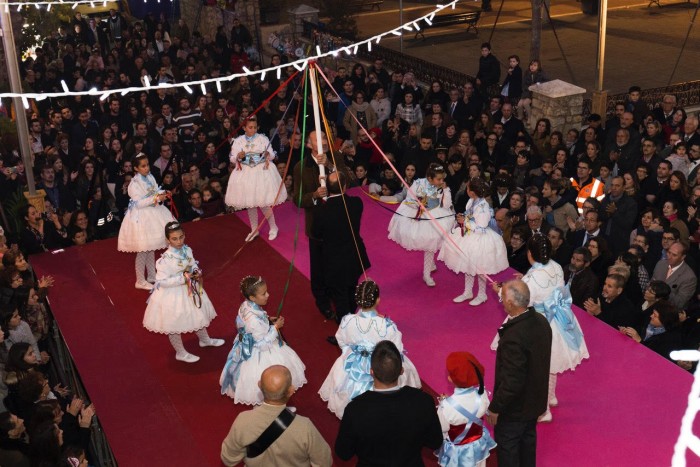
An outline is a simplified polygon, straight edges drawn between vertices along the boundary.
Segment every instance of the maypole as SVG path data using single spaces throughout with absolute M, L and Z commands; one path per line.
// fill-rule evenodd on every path
M 312 101 L 314 120 L 314 124 L 317 148 L 319 154 L 323 152 L 321 129 L 321 118 L 319 106 L 319 99 L 317 85 L 317 66 L 315 61 L 310 61 L 310 67 L 309 78 L 311 82 Z M 312 154 L 313 157 L 319 167 L 319 180 L 321 187 L 326 187 L 326 180 L 325 165 L 318 163 L 318 159 Z

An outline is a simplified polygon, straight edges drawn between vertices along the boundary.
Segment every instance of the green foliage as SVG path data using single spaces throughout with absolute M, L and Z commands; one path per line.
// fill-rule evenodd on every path
M 327 29 L 333 34 L 350 39 L 356 38 L 358 34 L 358 28 L 354 15 L 356 11 L 352 1 L 344 0 L 323 0 L 323 6 L 325 10 L 325 14 L 328 18 Z
M 5 216 L 9 225 L 5 226 L 10 233 L 11 231 L 14 236 L 19 236 L 19 233 L 24 226 L 21 214 L 22 208 L 27 205 L 28 202 L 23 193 L 24 187 L 18 187 L 15 191 L 9 194 L 6 198 L 2 200 L 2 204 L 5 214 Z
M 14 33 L 15 39 L 18 49 L 23 56 L 30 50 L 39 45 L 44 38 L 49 37 L 56 32 L 61 24 L 69 24 L 72 16 L 72 9 L 70 4 L 63 5 L 57 4 L 53 4 L 51 11 L 46 11 L 45 6 L 39 9 L 31 7 L 23 8 L 21 12 L 23 23 L 19 30 L 15 29 Z

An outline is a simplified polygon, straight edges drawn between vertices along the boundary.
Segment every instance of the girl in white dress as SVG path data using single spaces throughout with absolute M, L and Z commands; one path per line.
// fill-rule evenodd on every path
M 245 124 L 245 134 L 238 137 L 232 143 L 230 155 L 230 161 L 236 165 L 230 176 L 225 198 L 225 204 L 236 209 L 247 209 L 251 227 L 251 231 L 245 241 L 252 241 L 258 234 L 258 207 L 262 210 L 269 223 L 269 240 L 274 240 L 279 233 L 271 206 L 277 205 L 286 201 L 287 194 L 285 189 L 280 189 L 282 182 L 280 175 L 274 164 L 269 164 L 277 157 L 265 135 L 257 133 L 257 119 L 252 115 Z
M 478 275 L 478 295 L 468 303 L 474 307 L 487 301 L 485 275 L 497 274 L 509 267 L 506 246 L 502 237 L 489 227 L 493 215 L 493 211 L 484 197 L 488 195 L 488 186 L 485 181 L 479 178 L 472 178 L 467 184 L 467 193 L 470 198 L 466 206 L 465 214 L 457 214 L 457 227 L 452 229 L 451 237 L 455 244 L 459 246 L 462 251 L 458 251 L 453 242 L 447 241 L 443 244 L 438 257 L 452 271 L 465 274 L 465 288 L 463 293 L 452 300 L 457 304 L 473 298 L 474 277 Z
M 221 393 L 233 398 L 235 403 L 251 405 L 262 404 L 263 396 L 258 384 L 263 371 L 273 365 L 282 365 L 289 369 L 292 376 L 292 385 L 297 389 L 307 382 L 304 372 L 305 366 L 297 355 L 280 336 L 279 330 L 284 326 L 284 317 L 270 318 L 262 307 L 268 303 L 269 295 L 265 281 L 259 276 L 246 276 L 240 283 L 241 292 L 246 299 L 239 308 L 236 323 L 238 334 L 220 377 Z
M 171 344 L 176 351 L 175 360 L 191 363 L 197 362 L 200 358 L 185 350 L 181 337 L 183 333 L 196 332 L 200 347 L 217 347 L 225 344 L 224 340 L 210 338 L 206 328 L 216 316 L 214 308 L 205 291 L 197 285 L 202 282 L 202 274 L 193 256 L 191 248 L 184 244 L 185 234 L 179 222 L 169 222 L 165 228 L 165 234 L 169 247 L 162 255 L 156 265 L 156 282 L 143 317 L 143 326 L 151 332 L 167 334 Z
M 471 354 L 467 352 L 453 352 L 448 355 L 446 363 L 449 381 L 456 387 L 452 396 L 440 396 L 437 411 L 443 432 L 444 440 L 442 446 L 436 453 L 439 465 L 443 467 L 484 467 L 491 451 L 496 445 L 490 434 L 489 430 L 483 424 L 482 417 L 486 414 L 489 404 L 489 399 L 484 387 L 484 369 L 480 362 Z
M 559 405 L 555 394 L 557 374 L 569 370 L 573 370 L 583 359 L 590 358 L 581 328 L 571 309 L 572 300 L 569 290 L 565 285 L 563 271 L 560 265 L 551 259 L 552 246 L 550 240 L 545 235 L 535 234 L 528 242 L 528 258 L 532 268 L 521 278 L 528 286 L 530 293 L 530 306 L 547 318 L 552 329 L 552 348 L 551 352 L 548 403 L 548 407 L 545 413 L 538 420 L 542 422 L 549 422 L 553 419 L 550 408 Z M 498 334 L 490 347 L 495 350 L 498 344 Z M 500 292 L 499 284 L 494 284 L 494 289 Z
M 424 251 L 423 279 L 428 286 L 432 287 L 436 284 L 430 274 L 436 269 L 434 258 L 435 252 L 439 250 L 444 240 L 444 234 L 435 224 L 425 211 L 429 211 L 441 226 L 444 232 L 448 232 L 454 222 L 454 215 L 450 190 L 445 183 L 446 172 L 443 166 L 437 163 L 431 163 L 427 171 L 427 177 L 423 179 L 418 179 L 410 186 L 416 198 L 409 192 L 406 198 L 397 209 L 388 226 L 389 238 L 408 250 L 417 250 Z
M 342 420 L 345 407 L 355 397 L 371 389 L 373 385 L 373 379 L 370 372 L 372 350 L 379 341 L 388 340 L 394 343 L 403 356 L 403 372 L 399 379 L 399 385 L 420 388 L 421 384 L 416 368 L 404 353 L 401 333 L 390 319 L 378 313 L 375 309 L 379 303 L 379 287 L 373 280 L 365 280 L 357 286 L 355 299 L 361 309 L 357 313 L 344 316 L 335 335 L 342 353 L 335 362 L 319 391 L 321 398 L 328 403 L 328 408 Z
M 121 225 L 118 238 L 118 251 L 127 252 L 136 252 L 135 268 L 137 281 L 135 287 L 140 289 L 151 290 L 156 279 L 155 260 L 154 251 L 165 248 L 167 244 L 163 235 L 163 229 L 167 223 L 175 220 L 167 207 L 162 204 L 168 198 L 168 192 L 160 189 L 151 173 L 147 155 L 140 153 L 133 159 L 133 166 L 136 172 L 127 188 L 130 199 L 128 208 Z M 148 281 L 145 275 L 146 270 Z

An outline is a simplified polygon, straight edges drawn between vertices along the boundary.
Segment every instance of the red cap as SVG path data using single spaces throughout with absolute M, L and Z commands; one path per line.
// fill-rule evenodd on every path
M 484 369 L 480 362 L 471 354 L 467 352 L 453 352 L 448 355 L 446 365 L 448 373 L 453 383 L 456 387 L 465 388 L 475 386 L 479 386 L 479 379 L 476 372 L 475 366 L 481 374 L 483 380 L 484 373 Z

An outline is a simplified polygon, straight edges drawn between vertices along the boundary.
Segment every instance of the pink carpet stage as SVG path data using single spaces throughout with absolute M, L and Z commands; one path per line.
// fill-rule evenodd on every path
M 538 466 L 666 466 L 670 463 L 693 378 L 690 374 L 577 308 L 576 315 L 583 329 L 591 357 L 575 370 L 559 377 L 557 392 L 559 407 L 553 409 L 554 422 L 538 426 Z M 429 289 L 422 281 L 422 252 L 408 252 L 387 238 L 387 227 L 391 214 L 363 195 L 352 191 L 364 201 L 365 209 L 361 231 L 372 265 L 367 275 L 380 284 L 382 302 L 379 309 L 394 320 L 403 334 L 404 344 L 422 379 L 438 393 L 451 391 L 444 369 L 445 358 L 451 351 L 466 350 L 475 354 L 485 366 L 487 389 L 493 388 L 495 354 L 489 346 L 505 314 L 495 295 L 489 289 L 489 301 L 476 308 L 452 302 L 452 298 L 462 292 L 463 278 L 452 273 L 440 261 L 434 276 L 437 286 Z M 288 203 L 275 209 L 280 235 L 270 245 L 288 259 L 292 258 L 295 226 L 298 220 L 300 232 L 295 267 L 309 277 L 308 245 L 304 236 L 303 212 L 298 218 L 296 208 Z M 511 278 L 514 271 L 508 270 L 497 277 L 501 280 Z M 261 238 L 266 240 L 268 227 L 263 226 Z M 689 465 L 700 465 L 700 460 L 690 458 Z M 246 222 L 246 214 L 238 214 Z

